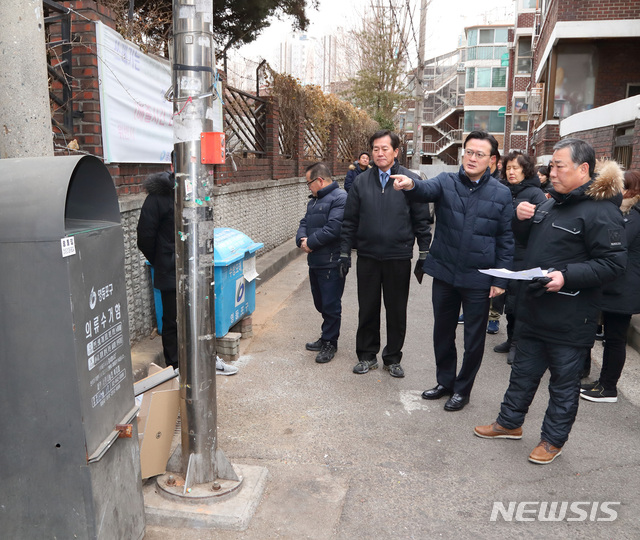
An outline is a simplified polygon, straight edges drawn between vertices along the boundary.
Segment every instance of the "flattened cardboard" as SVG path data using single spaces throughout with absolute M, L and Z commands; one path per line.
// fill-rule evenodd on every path
M 142 402 L 138 418 L 138 426 L 140 446 L 141 470 L 142 479 L 165 473 L 169 457 L 179 409 L 179 384 L 178 379 L 174 378 L 142 394 Z M 150 368 L 150 375 L 158 370 Z

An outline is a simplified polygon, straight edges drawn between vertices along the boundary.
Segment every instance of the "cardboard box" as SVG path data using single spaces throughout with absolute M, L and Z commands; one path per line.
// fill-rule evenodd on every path
M 140 448 L 141 470 L 142 479 L 165 473 L 167 463 L 169 458 L 179 410 L 179 382 L 177 376 L 141 394 L 142 400 L 138 417 L 138 428 Z M 143 382 L 161 371 L 172 370 L 170 367 L 163 370 L 154 364 L 150 365 L 148 376 Z

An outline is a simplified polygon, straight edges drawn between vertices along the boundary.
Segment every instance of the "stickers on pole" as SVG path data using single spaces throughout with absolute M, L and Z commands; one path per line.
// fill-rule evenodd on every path
M 61 239 L 61 243 L 62 257 L 64 258 L 76 254 L 75 243 L 74 237 L 65 237 Z

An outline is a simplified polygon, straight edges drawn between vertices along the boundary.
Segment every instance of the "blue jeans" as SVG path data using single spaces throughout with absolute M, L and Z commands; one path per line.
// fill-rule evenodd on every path
M 506 429 L 514 429 L 521 426 L 537 391 L 540 381 L 548 368 L 550 372 L 549 391 L 549 400 L 541 431 L 541 439 L 546 441 L 557 447 L 562 447 L 567 440 L 578 410 L 580 382 L 580 375 L 588 348 L 556 344 L 530 338 L 521 338 L 517 341 L 516 353 L 511 373 L 509 386 L 505 394 L 497 422 Z
M 344 289 L 345 279 L 340 277 L 337 268 L 309 268 L 309 276 L 314 305 L 323 318 L 321 339 L 328 342 L 337 347 L 337 344 L 340 332 L 341 318 L 341 300 Z

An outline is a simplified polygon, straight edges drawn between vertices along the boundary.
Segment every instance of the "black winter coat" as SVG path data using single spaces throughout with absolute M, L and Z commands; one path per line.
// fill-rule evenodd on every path
M 357 161 L 350 165 L 345 178 L 344 187 L 345 191 L 349 192 L 350 189 L 353 182 L 357 176 L 369 168 L 365 169 L 361 169 L 359 164 Z
M 331 268 L 337 266 L 340 252 L 340 236 L 342 223 L 347 195 L 345 191 L 339 187 L 336 181 L 317 192 L 317 197 L 310 195 L 306 214 L 300 222 L 296 237 L 296 243 L 299 248 L 302 238 L 307 238 L 307 246 L 313 251 L 307 255 L 309 268 Z
M 389 179 L 384 190 L 381 186 L 378 167 L 374 166 L 356 177 L 347 198 L 342 228 L 340 252 L 349 254 L 356 247 L 359 255 L 380 260 L 399 260 L 412 258 L 414 241 L 417 240 L 419 251 L 428 251 L 431 238 L 431 217 L 428 205 L 408 201 L 402 193 L 393 189 L 393 179 Z M 417 180 L 416 175 L 398 164 L 397 159 L 389 172 L 391 175 L 402 174 Z
M 518 184 L 505 184 L 510 189 L 512 197 L 514 212 L 519 204 L 523 202 L 528 202 L 532 204 L 537 205 L 547 200 L 546 196 L 540 187 L 540 181 L 538 176 L 534 175 L 533 177 L 527 178 Z M 518 241 L 518 238 L 515 238 L 515 246 L 513 268 L 515 270 L 524 270 L 523 262 L 525 254 L 525 245 Z
M 487 169 L 477 184 L 471 182 L 461 166 L 458 173 L 444 173 L 425 181 L 417 180 L 413 190 L 404 192 L 409 200 L 425 202 L 435 201 L 436 226 L 434 240 L 423 266 L 426 273 L 455 287 L 487 289 L 494 285 L 506 290 L 507 280 L 493 277 L 480 273 L 478 269 L 499 268 L 511 269 L 514 245 L 511 223 L 513 212 L 512 199 L 508 188 L 492 177 Z
M 532 338 L 559 344 L 589 348 L 593 346 L 598 318 L 601 286 L 623 274 L 627 261 L 627 254 L 623 219 L 619 207 L 621 201 L 622 173 L 615 162 L 608 162 L 596 178 L 564 195 L 550 191 L 552 198 L 538 205 L 532 219 L 522 221 L 514 220 L 514 233 L 520 242 L 526 245 L 525 268 L 556 269 L 564 272 L 565 285 L 558 293 L 547 293 L 537 297 L 528 293 L 528 287 L 523 287 L 517 305 L 516 316 L 521 325 L 518 329 L 519 336 Z
M 173 173 L 164 172 L 149 176 L 144 183 L 144 187 L 148 194 L 142 206 L 137 228 L 137 245 L 147 259 L 154 266 L 154 286 L 161 291 L 176 290 L 175 251 L 174 200 L 174 191 L 175 181 Z
M 630 199 L 624 199 L 621 206 L 625 227 L 625 231 L 627 242 L 628 258 L 625 273 L 613 281 L 603 285 L 600 306 L 602 311 L 625 314 L 633 314 L 640 313 L 640 195 Z

